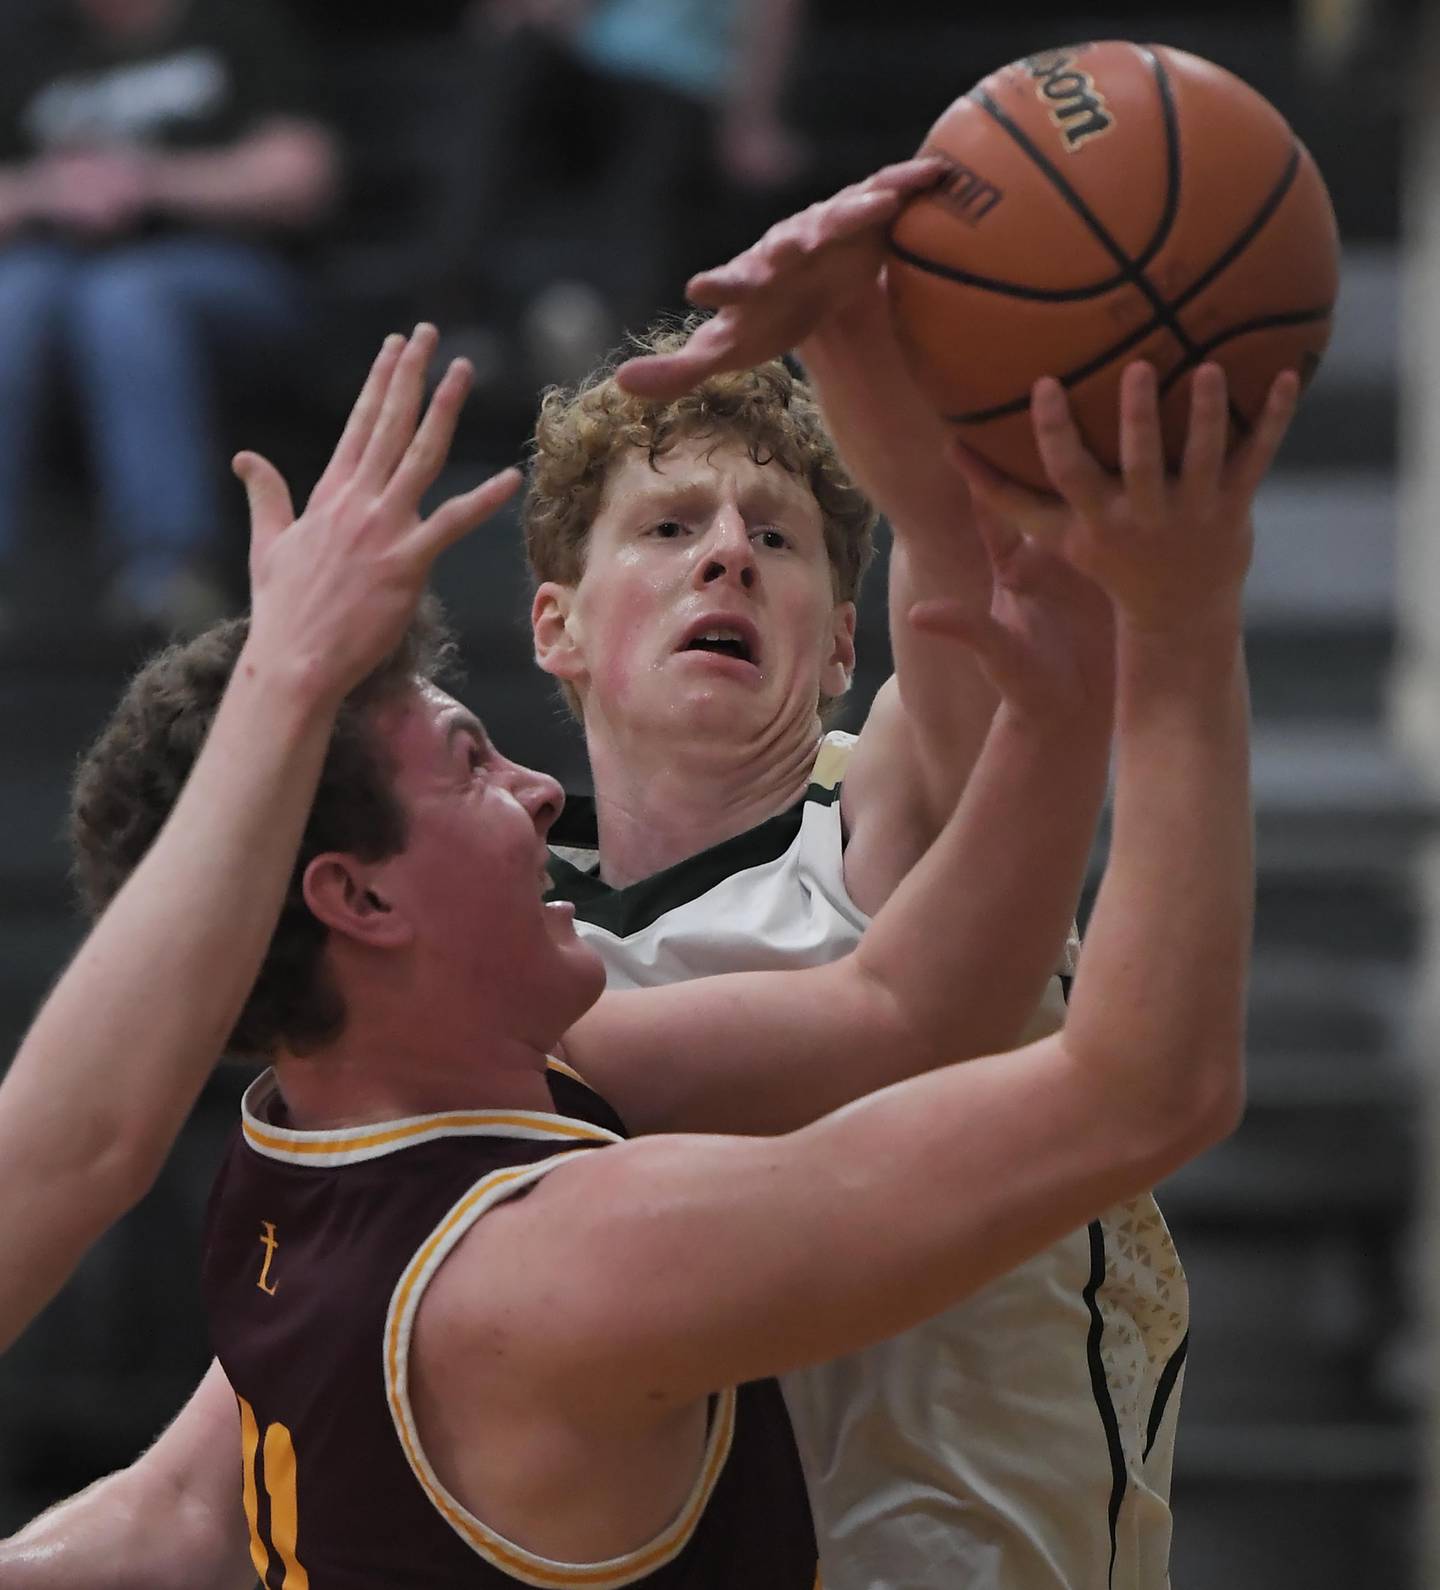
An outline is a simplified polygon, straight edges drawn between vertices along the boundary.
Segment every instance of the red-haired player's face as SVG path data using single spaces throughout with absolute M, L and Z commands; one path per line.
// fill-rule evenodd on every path
M 394 787 L 408 814 L 406 849 L 375 870 L 379 891 L 413 926 L 423 986 L 455 992 L 482 1019 L 543 1045 L 551 1042 L 601 994 L 604 966 L 574 932 L 572 906 L 542 901 L 548 887 L 546 835 L 564 803 L 561 788 L 551 777 L 507 759 L 491 744 L 480 721 L 460 703 L 432 685 L 424 685 L 396 706 L 383 709 L 376 719 L 394 765 Z
M 743 747 L 815 732 L 818 700 L 844 692 L 853 662 L 854 604 L 836 602 L 818 502 L 805 483 L 776 462 L 757 464 L 742 446 L 709 438 L 679 444 L 651 464 L 647 453 L 635 448 L 613 466 L 587 544 L 585 572 L 574 590 L 560 589 L 572 652 L 556 670 L 577 688 L 590 734 L 700 734 Z

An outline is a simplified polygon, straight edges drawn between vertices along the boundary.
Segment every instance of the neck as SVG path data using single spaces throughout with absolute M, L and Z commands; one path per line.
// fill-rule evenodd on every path
M 409 1021 L 388 1027 L 351 1006 L 343 1035 L 324 1049 L 300 1056 L 282 1051 L 273 1061 L 277 1082 L 295 1127 L 304 1130 L 326 1130 L 457 1110 L 520 1109 L 553 1112 L 546 1075 L 546 1046 L 472 1030 L 461 1042 L 445 1044 L 435 1023 Z
M 596 797 L 601 878 L 612 887 L 624 887 L 743 832 L 789 807 L 801 797 L 809 780 L 821 734 L 814 716 L 781 735 L 740 747 L 723 737 L 622 743 L 621 739 L 587 723 L 587 744 Z

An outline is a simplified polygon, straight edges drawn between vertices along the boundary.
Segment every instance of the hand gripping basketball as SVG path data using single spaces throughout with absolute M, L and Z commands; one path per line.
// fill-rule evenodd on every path
M 1126 368 L 1120 389 L 1120 476 L 1107 472 L 1083 443 L 1061 383 L 1047 377 L 1036 384 L 1031 404 L 1037 451 L 1059 499 L 1018 485 L 957 442 L 956 461 L 979 502 L 1058 554 L 1108 592 L 1120 616 L 1134 627 L 1171 632 L 1236 613 L 1252 547 L 1251 504 L 1292 419 L 1300 384 L 1292 371 L 1277 376 L 1249 438 L 1227 459 L 1229 424 L 1226 373 L 1215 364 L 1202 365 L 1195 374 L 1182 464 L 1178 477 L 1167 473 L 1155 370 L 1140 362 Z

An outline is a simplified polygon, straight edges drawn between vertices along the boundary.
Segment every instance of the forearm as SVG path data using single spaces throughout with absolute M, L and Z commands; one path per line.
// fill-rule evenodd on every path
M 878 284 L 872 290 L 859 295 L 824 317 L 813 333 L 796 349 L 848 472 L 901 537 L 932 535 L 948 542 L 964 539 L 971 550 L 980 586 L 988 586 L 988 564 L 969 524 L 965 487 L 946 459 L 949 429 L 913 383 L 892 327 L 886 295 Z
M 304 227 L 321 218 L 333 201 L 338 180 L 338 158 L 331 136 L 316 124 L 286 121 L 269 125 L 226 149 L 163 154 L 155 157 L 147 177 L 151 206 L 164 215 L 214 224 Z
M 204 751 L 160 836 L 96 925 L 36 1018 L 0 1088 L 0 1180 L 9 1217 L 0 1236 L 0 1343 L 8 1343 L 60 1284 L 89 1241 L 148 1187 L 247 998 L 276 922 L 328 740 L 333 707 L 310 698 L 301 682 L 245 653 L 219 709 Z
M 0 1543 L 0 1582 L 9 1590 L 245 1590 L 256 1583 L 248 1555 L 240 1485 L 240 1449 L 234 1399 L 218 1366 L 213 1366 L 188 1404 L 154 1446 L 130 1467 L 109 1476 L 46 1511 L 16 1535 Z
M 889 565 L 889 629 L 896 680 L 905 714 L 910 748 L 933 835 L 958 800 L 996 702 L 995 692 L 969 653 L 958 656 L 952 642 L 916 630 L 906 618 L 914 602 L 941 594 L 983 613 L 989 606 L 992 582 L 990 563 L 975 528 L 967 488 L 947 459 L 947 428 L 913 385 L 895 340 L 884 295 L 878 288 L 828 318 L 800 351 L 828 426 L 849 472 L 890 524 L 894 538 Z
M 1082 1065 L 1113 1077 L 1114 1097 L 1144 1118 L 1194 1119 L 1202 1133 L 1232 1126 L 1242 1098 L 1244 1003 L 1253 907 L 1253 830 L 1248 767 L 1248 705 L 1238 620 L 1231 618 L 1202 636 L 1143 635 L 1122 624 L 1118 647 L 1116 794 L 1110 858 L 1089 928 L 1064 1038 Z
M 931 850 L 902 882 L 862 939 L 852 967 L 837 962 L 833 974 L 860 977 L 879 987 L 910 1035 L 909 1060 L 891 1059 L 892 1076 L 869 1075 L 866 1090 L 931 1065 L 1013 1046 L 1060 959 L 1077 903 L 1105 790 L 1109 742 L 1109 718 L 1097 711 L 1056 726 L 1027 725 L 1001 706 L 962 797 Z

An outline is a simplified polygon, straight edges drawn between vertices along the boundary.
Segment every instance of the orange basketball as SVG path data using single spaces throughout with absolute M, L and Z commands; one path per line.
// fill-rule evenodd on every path
M 1176 465 L 1184 443 L 1190 374 L 1201 362 L 1216 360 L 1228 371 L 1233 440 L 1254 422 L 1276 373 L 1291 367 L 1308 382 L 1327 344 L 1338 277 L 1338 239 L 1331 201 L 1312 158 L 1273 106 L 1238 78 L 1207 61 L 1168 47 L 1104 41 L 1025 58 L 989 76 L 941 114 L 921 147 L 952 164 L 941 185 L 909 202 L 892 227 L 887 274 L 894 320 L 919 385 L 969 445 L 999 468 L 1029 485 L 1047 489 L 1028 414 L 1030 387 L 1043 374 L 1063 380 L 1085 441 L 1108 468 L 1118 468 L 1118 390 L 1124 365 L 1145 358 L 1158 369 L 1167 456 Z

